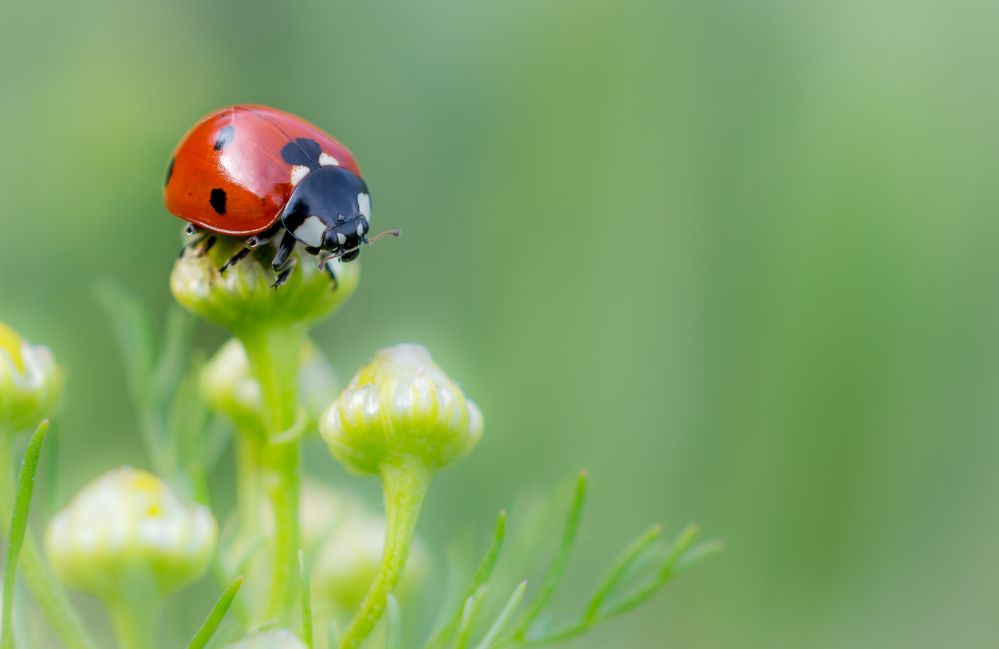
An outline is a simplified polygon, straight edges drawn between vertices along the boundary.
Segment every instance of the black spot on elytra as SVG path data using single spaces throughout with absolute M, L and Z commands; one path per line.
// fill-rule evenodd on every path
M 226 194 L 224 190 L 220 188 L 213 188 L 211 192 L 209 201 L 214 210 L 220 215 L 225 215 L 226 211 Z
M 299 138 L 285 145 L 281 150 L 281 155 L 284 161 L 289 164 L 294 166 L 298 165 L 305 166 L 311 169 L 315 169 L 320 167 L 319 159 L 322 153 L 320 145 L 316 141 L 306 138 Z
M 167 167 L 165 175 L 164 186 L 168 185 L 173 173 L 175 158 L 171 157 Z
M 223 150 L 225 146 L 229 144 L 233 139 L 235 130 L 233 125 L 230 124 L 222 128 L 218 133 L 213 148 L 215 151 L 219 151 Z

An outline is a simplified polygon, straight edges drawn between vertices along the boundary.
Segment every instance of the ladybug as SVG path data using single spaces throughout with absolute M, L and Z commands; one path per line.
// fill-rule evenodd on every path
M 321 266 L 333 275 L 329 260 L 348 262 L 357 259 L 370 227 L 371 209 L 370 194 L 354 156 L 343 144 L 306 120 L 274 108 L 244 103 L 219 109 L 199 120 L 178 144 L 167 166 L 163 201 L 169 212 L 188 222 L 187 234 L 205 233 L 188 244 L 184 250 L 204 241 L 203 251 L 214 243 L 214 234 L 246 238 L 244 247 L 221 267 L 221 273 L 267 241 L 279 241 L 272 265 L 276 274 L 275 289 L 286 281 L 291 271 L 295 246 L 301 243 L 308 253 L 319 256 Z M 384 234 L 399 235 L 395 230 Z

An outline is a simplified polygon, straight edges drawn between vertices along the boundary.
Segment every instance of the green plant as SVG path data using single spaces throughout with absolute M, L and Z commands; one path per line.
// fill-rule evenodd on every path
M 0 324 L 0 466 L 0 513 L 10 540 L 4 583 L 3 622 L 0 649 L 8 649 L 26 630 L 24 611 L 13 597 L 15 570 L 23 575 L 35 601 L 67 648 L 88 649 L 97 646 L 59 582 L 96 594 L 108 605 L 122 649 L 150 649 L 158 645 L 155 629 L 163 597 L 211 569 L 224 592 L 199 628 L 191 624 L 189 647 L 198 649 L 241 639 L 231 647 L 350 649 L 363 646 L 497 649 L 551 644 L 574 637 L 645 602 L 675 576 L 721 547 L 716 542 L 696 543 L 697 529 L 691 525 L 669 543 L 658 525 L 641 534 L 613 561 L 578 615 L 558 624 L 548 610 L 566 571 L 580 529 L 588 485 L 586 473 L 577 479 L 559 542 L 543 580 L 535 588 L 522 581 L 507 592 L 496 570 L 507 538 L 507 515 L 502 512 L 483 558 L 431 631 L 402 628 L 407 597 L 433 570 L 415 530 L 433 474 L 472 451 L 484 431 L 484 416 L 421 346 L 403 345 L 380 351 L 337 397 L 332 371 L 307 335 L 311 326 L 334 311 L 358 286 L 358 266 L 330 262 L 339 280 L 333 289 L 325 272 L 301 257 L 286 285 L 276 292 L 263 255 L 252 255 L 224 274 L 217 270 L 239 243 L 223 240 L 210 251 L 190 250 L 176 263 L 170 283 L 175 297 L 188 311 L 228 330 L 234 336 L 207 360 L 192 348 L 193 319 L 176 309 L 170 312 L 159 342 L 152 317 L 128 294 L 110 282 L 97 290 L 119 341 L 141 433 L 156 475 L 127 468 L 113 470 L 83 490 L 48 526 L 46 564 L 26 525 L 44 425 L 31 438 L 15 489 L 10 448 L 26 423 L 51 414 L 63 375 L 45 349 L 31 346 Z M 334 457 L 353 473 L 378 475 L 386 498 L 383 518 L 350 494 L 302 480 L 302 446 L 317 427 Z M 212 513 L 211 476 L 231 441 L 235 463 L 236 506 L 219 536 Z

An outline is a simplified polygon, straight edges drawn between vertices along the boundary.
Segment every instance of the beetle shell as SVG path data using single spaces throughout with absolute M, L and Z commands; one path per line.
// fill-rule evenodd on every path
M 245 104 L 222 108 L 201 119 L 182 139 L 169 162 L 165 180 L 164 199 L 167 209 L 179 218 L 216 233 L 235 236 L 251 236 L 268 230 L 279 218 L 297 183 L 308 173 L 309 166 L 339 166 L 360 178 L 361 174 L 355 158 L 345 146 L 316 126 L 296 116 L 269 107 Z

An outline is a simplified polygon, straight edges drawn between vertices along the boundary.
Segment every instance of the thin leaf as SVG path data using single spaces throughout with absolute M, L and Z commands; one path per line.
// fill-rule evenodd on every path
M 425 645 L 426 649 L 442 649 L 448 645 L 461 624 L 468 601 L 477 595 L 482 587 L 489 581 L 502 550 L 506 538 L 507 514 L 502 510 L 499 514 L 491 543 L 471 580 L 459 605 L 450 617 L 447 622 Z
M 154 342 L 151 319 L 146 311 L 133 296 L 114 281 L 102 281 L 95 288 L 95 293 L 99 301 L 105 309 L 118 343 L 128 379 L 127 383 L 137 401 L 144 402 L 149 398 L 148 390 L 155 366 Z
M 522 640 L 526 644 L 532 646 L 562 641 L 581 635 L 602 619 L 598 616 L 605 600 L 612 596 L 619 586 L 636 567 L 640 560 L 644 558 L 650 546 L 662 536 L 663 529 L 657 524 L 642 534 L 626 547 L 612 564 L 585 608 L 583 613 L 576 621 L 535 637 L 528 637 Z
M 302 634 L 305 644 L 308 649 L 313 649 L 314 645 L 313 626 L 313 615 L 311 601 L 311 595 L 308 571 L 306 570 L 304 553 L 299 549 L 299 565 L 302 588 L 301 586 L 302 626 Z
M 704 560 L 722 552 L 725 548 L 724 542 L 720 540 L 714 540 L 701 543 L 692 548 L 678 559 L 674 569 L 674 573 L 678 574 L 690 568 Z
M 163 336 L 162 350 L 159 354 L 152 377 L 153 381 L 153 387 L 159 395 L 168 394 L 182 377 L 191 345 L 191 341 L 194 328 L 194 319 L 188 313 L 176 306 L 172 306 L 168 311 Z
M 44 518 L 49 519 L 59 511 L 61 490 L 60 478 L 61 474 L 60 467 L 61 436 L 58 425 L 49 429 L 45 451 L 48 457 L 46 461 L 48 466 L 54 468 L 43 474 L 44 485 L 43 492 L 45 499 L 41 512 Z
M 334 649 L 339 647 L 340 630 L 336 620 L 331 620 L 328 625 L 327 630 L 327 647 L 330 649 Z
M 596 620 L 599 610 L 606 599 L 613 593 L 632 567 L 644 553 L 652 543 L 661 538 L 663 531 L 661 526 L 655 525 L 629 544 L 610 567 L 587 606 L 583 615 L 583 622 L 587 625 Z
M 691 548 L 699 533 L 697 525 L 690 525 L 682 531 L 669 548 L 657 574 L 652 578 L 615 602 L 609 604 L 601 617 L 605 619 L 619 615 L 634 608 L 650 599 L 654 595 L 677 574 L 676 566 L 686 552 Z
M 188 497 L 197 497 L 202 488 L 200 482 L 204 482 L 203 460 L 202 456 L 205 433 L 209 419 L 208 407 L 200 396 L 198 373 L 201 365 L 193 363 L 191 369 L 178 377 L 178 382 L 169 406 L 167 417 L 169 463 L 176 468 L 177 480 L 183 482 Z
M 473 596 L 468 598 L 463 608 L 461 621 L 454 647 L 454 649 L 467 649 L 475 624 L 482 609 L 489 588 L 483 584 Z
M 244 581 L 244 577 L 240 576 L 231 583 L 222 594 L 197 633 L 188 645 L 188 649 L 203 649 L 207 646 L 219 627 Z
M 107 313 L 112 329 L 115 333 L 126 374 L 126 381 L 137 415 L 140 430 L 147 453 L 158 474 L 170 477 L 175 475 L 175 468 L 163 419 L 163 397 L 157 392 L 154 374 L 156 370 L 154 329 L 150 315 L 138 301 L 118 284 L 110 281 L 103 281 L 95 287 L 95 294 Z
M 501 611 L 496 620 L 476 647 L 476 649 L 490 649 L 505 627 L 511 620 L 522 602 L 527 586 L 527 582 L 523 581 L 516 587 L 511 596 Z
M 3 602 L 0 617 L 0 648 L 5 649 L 14 649 L 13 630 L 13 611 L 16 570 L 26 533 L 35 478 L 43 441 L 49 425 L 47 420 L 41 423 L 32 435 L 24 455 L 18 475 L 3 578 Z
M 386 649 L 402 649 L 402 624 L 401 613 L 397 598 L 394 595 L 390 594 L 387 601 L 387 630 Z
M 546 576 L 538 596 L 512 634 L 513 639 L 523 640 L 534 621 L 539 617 L 553 595 L 566 569 L 577 535 L 587 492 L 588 478 L 586 472 L 581 472 L 577 480 L 573 498 L 566 521 L 560 546 L 554 558 Z

